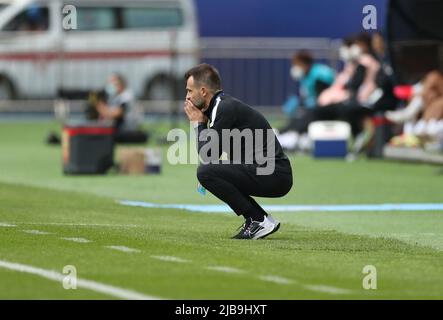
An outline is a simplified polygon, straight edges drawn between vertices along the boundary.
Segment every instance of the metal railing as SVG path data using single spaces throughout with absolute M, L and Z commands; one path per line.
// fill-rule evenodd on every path
M 291 79 L 289 74 L 291 59 L 295 52 L 302 49 L 310 50 L 317 61 L 321 61 L 334 68 L 338 68 L 338 47 L 342 41 L 325 38 L 201 38 L 200 60 L 214 65 L 219 69 L 222 77 L 224 90 L 231 95 L 236 97 L 255 107 L 265 110 L 276 112 L 286 99 L 288 95 L 296 91 L 296 83 Z M 56 99 L 49 99 L 45 100 L 0 100 L 0 113 L 46 113 L 54 111 L 54 106 L 58 104 Z M 137 101 L 137 105 L 146 113 L 169 113 L 174 110 L 182 114 L 181 101 Z M 68 104 L 69 112 L 82 112 L 86 104 L 86 100 L 70 100 Z
M 276 107 L 282 105 L 289 94 L 296 92 L 296 84 L 290 77 L 291 58 L 296 52 L 303 49 L 308 50 L 313 54 L 315 60 L 323 62 L 334 68 L 338 68 L 338 49 L 342 40 L 334 40 L 327 38 L 202 38 L 201 43 L 201 60 L 217 67 L 222 77 L 224 89 L 232 95 L 254 106 Z

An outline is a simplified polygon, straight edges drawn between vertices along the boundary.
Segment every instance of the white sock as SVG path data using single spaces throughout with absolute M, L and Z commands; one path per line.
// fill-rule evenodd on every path
M 438 123 L 437 128 L 438 126 L 437 133 L 437 137 L 442 140 L 442 144 L 443 142 L 443 120 L 439 120 Z
M 407 106 L 403 109 L 395 111 L 387 111 L 386 113 L 386 117 L 391 121 L 397 123 L 403 123 L 409 120 L 411 120 L 418 114 L 421 109 L 423 104 L 423 100 L 421 96 L 419 95 L 420 96 L 415 96 Z
M 438 120 L 434 119 L 432 119 L 428 121 L 426 125 L 425 132 L 427 135 L 432 137 L 437 135 L 438 131 Z
M 427 122 L 425 120 L 421 119 L 415 124 L 415 125 L 413 129 L 413 133 L 418 136 L 421 136 L 425 134 L 426 130 Z
M 416 83 L 418 84 L 413 85 L 412 90 L 414 96 L 416 95 L 420 95 L 422 91 L 423 87 L 423 84 L 420 82 Z
M 404 125 L 403 129 L 403 133 L 406 135 L 413 135 L 413 133 L 414 123 L 412 122 L 406 122 Z
M 405 117 L 407 117 L 409 119 L 413 118 L 421 109 L 423 104 L 423 100 L 421 96 L 419 95 L 417 96 L 415 96 L 406 107 L 404 110 L 405 112 Z

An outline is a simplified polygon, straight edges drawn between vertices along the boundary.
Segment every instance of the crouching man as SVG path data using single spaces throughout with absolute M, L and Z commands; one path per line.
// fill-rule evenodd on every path
M 186 83 L 186 100 L 184 104 L 184 110 L 196 129 L 200 162 L 197 172 L 197 176 L 201 185 L 221 200 L 229 205 L 238 216 L 243 216 L 245 220 L 239 233 L 232 238 L 237 239 L 256 239 L 265 238 L 279 229 L 280 223 L 269 215 L 252 197 L 281 197 L 287 194 L 292 186 L 292 171 L 290 162 L 284 153 L 268 121 L 256 110 L 244 103 L 226 94 L 222 90 L 220 77 L 218 72 L 213 66 L 206 64 L 201 64 L 189 70 L 185 75 Z M 225 160 L 220 159 L 223 153 L 227 154 Z

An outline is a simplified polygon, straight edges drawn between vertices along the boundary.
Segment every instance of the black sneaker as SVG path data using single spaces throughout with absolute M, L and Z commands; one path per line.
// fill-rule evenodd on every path
M 251 219 L 247 219 L 241 228 L 240 232 L 232 238 L 237 239 L 259 239 L 264 238 L 269 235 L 277 231 L 280 227 L 280 223 L 271 217 L 265 217 L 263 222 L 253 221 Z
M 252 221 L 252 219 L 248 218 L 249 219 L 245 219 L 245 221 L 237 230 L 241 229 L 240 230 L 238 234 L 232 237 L 232 239 L 244 239 L 244 237 L 243 236 L 248 228 Z

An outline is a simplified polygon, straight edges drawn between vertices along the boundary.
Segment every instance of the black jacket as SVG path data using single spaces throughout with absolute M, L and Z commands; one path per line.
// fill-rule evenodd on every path
M 270 125 L 263 115 L 248 105 L 228 95 L 221 91 L 215 94 L 210 103 L 209 107 L 204 113 L 209 119 L 208 124 L 200 123 L 197 128 L 198 149 L 201 160 L 217 161 L 224 151 L 231 163 L 252 164 L 262 166 L 264 159 L 272 159 L 279 168 L 290 166 L 289 161 L 275 135 Z M 216 154 L 212 154 L 211 150 L 216 150 Z M 237 133 L 237 139 L 232 136 Z M 218 139 L 213 137 L 217 133 Z M 207 132 L 208 127 L 212 133 Z M 242 135 L 239 140 L 238 135 Z

